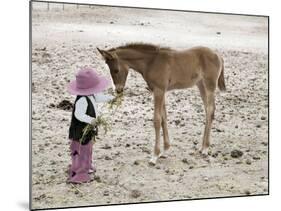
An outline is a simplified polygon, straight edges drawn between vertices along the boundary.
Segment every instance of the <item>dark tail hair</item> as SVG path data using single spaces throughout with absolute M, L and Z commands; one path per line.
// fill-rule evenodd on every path
M 222 67 L 220 75 L 218 81 L 218 86 L 221 91 L 226 91 L 226 88 L 224 74 L 224 62 L 222 58 Z

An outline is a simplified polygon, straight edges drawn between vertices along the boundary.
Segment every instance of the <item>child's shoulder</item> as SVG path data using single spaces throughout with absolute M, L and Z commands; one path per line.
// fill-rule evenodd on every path
M 87 101 L 86 98 L 88 96 L 78 95 L 77 96 L 75 102 L 75 103 L 80 102 Z

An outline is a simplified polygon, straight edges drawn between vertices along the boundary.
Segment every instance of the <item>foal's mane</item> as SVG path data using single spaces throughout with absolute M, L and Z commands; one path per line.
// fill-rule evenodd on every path
M 151 44 L 145 43 L 130 43 L 114 48 L 112 48 L 108 51 L 113 51 L 119 49 L 129 49 L 145 51 L 154 52 L 158 52 L 162 50 L 171 50 L 171 48 L 167 47 L 162 47 L 158 45 Z

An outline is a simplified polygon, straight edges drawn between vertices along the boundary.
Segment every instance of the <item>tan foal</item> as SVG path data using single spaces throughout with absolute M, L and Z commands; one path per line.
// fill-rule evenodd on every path
M 155 164 L 158 158 L 162 155 L 160 151 L 160 129 L 162 126 L 164 142 L 164 154 L 169 149 L 170 144 L 167 126 L 167 116 L 165 104 L 165 94 L 168 90 L 189 88 L 195 85 L 199 88 L 200 94 L 203 101 L 206 114 L 206 121 L 202 146 L 200 150 L 202 154 L 207 155 L 210 142 L 210 132 L 215 110 L 215 92 L 217 85 L 221 91 L 226 90 L 225 84 L 223 59 L 217 53 L 206 47 L 195 47 L 190 49 L 178 51 L 173 49 L 160 47 L 155 45 L 139 43 L 134 43 L 107 50 L 102 50 L 98 49 L 108 65 L 117 93 L 123 92 L 129 69 L 133 69 L 141 74 L 146 82 L 149 88 L 153 92 L 154 100 L 154 116 L 155 138 L 154 153 L 149 163 Z

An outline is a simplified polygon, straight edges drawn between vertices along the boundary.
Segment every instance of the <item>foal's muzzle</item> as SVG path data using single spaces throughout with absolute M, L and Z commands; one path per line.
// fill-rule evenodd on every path
M 123 88 L 120 88 L 116 89 L 117 94 L 119 94 L 123 92 Z

